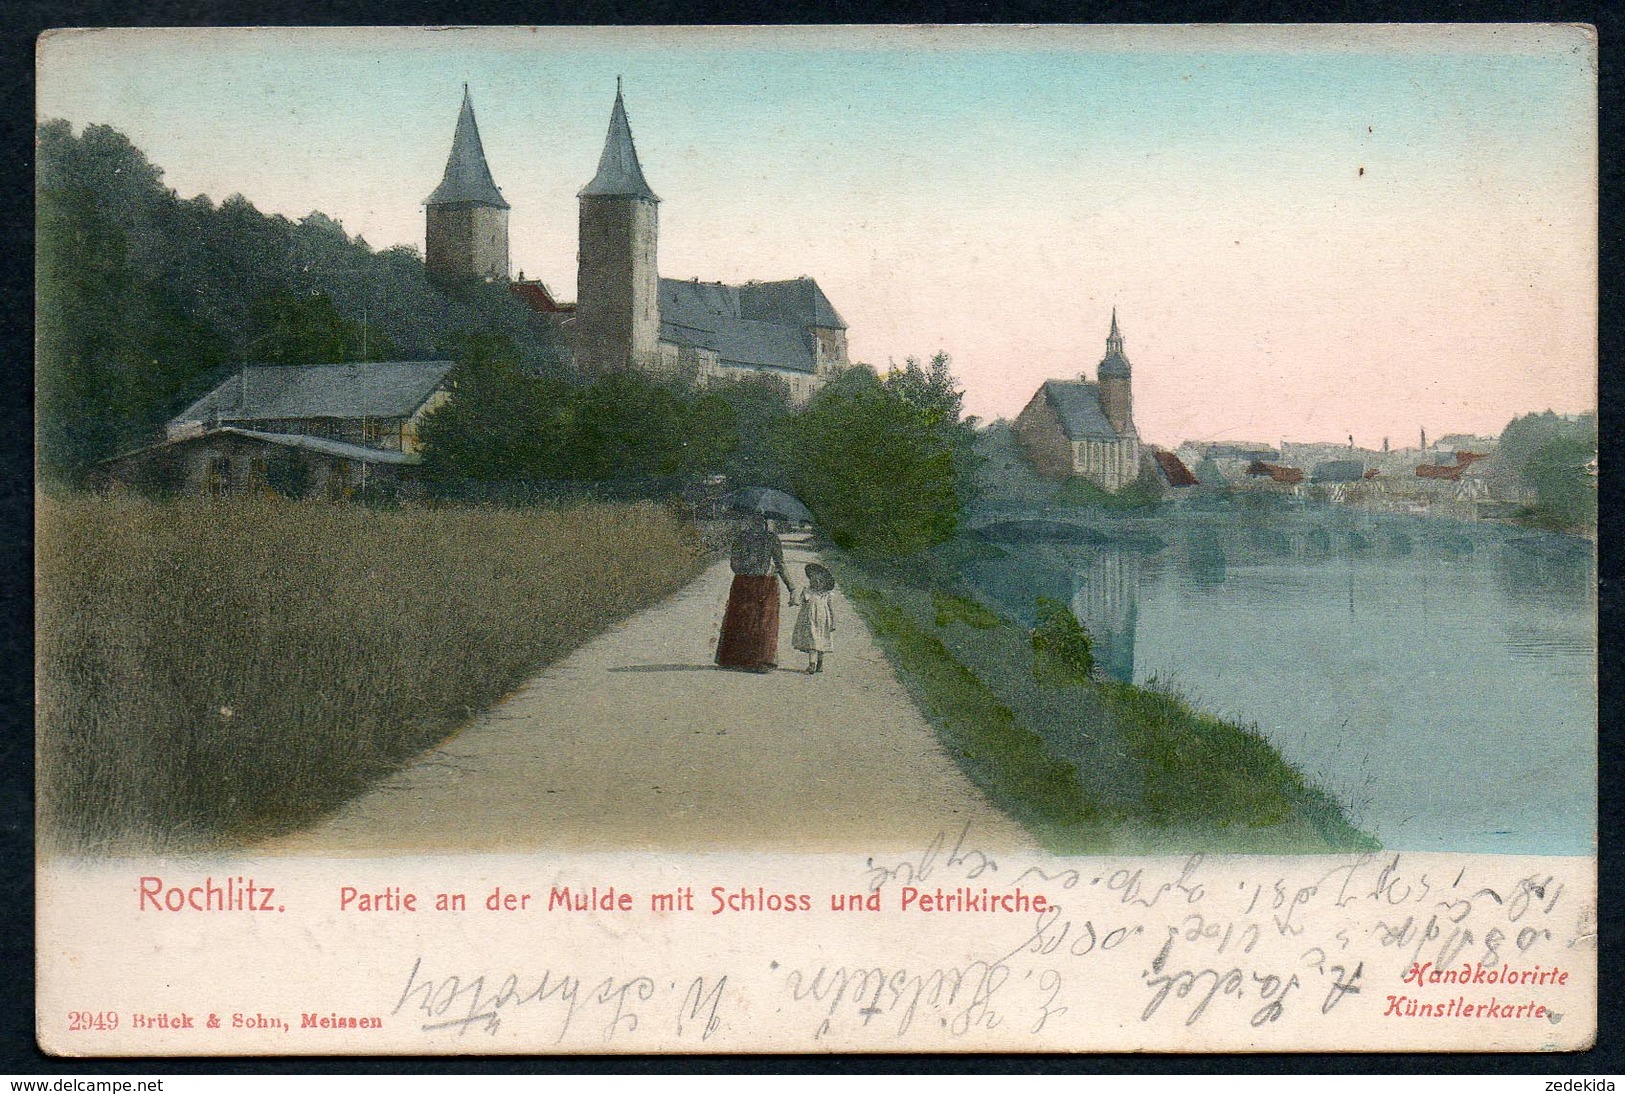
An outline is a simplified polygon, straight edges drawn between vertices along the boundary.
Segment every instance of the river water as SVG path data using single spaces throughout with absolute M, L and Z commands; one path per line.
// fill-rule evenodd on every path
M 1095 638 L 1097 661 L 1120 680 L 1170 679 L 1199 709 L 1256 725 L 1286 758 L 1341 801 L 1350 819 L 1394 850 L 1591 855 L 1596 827 L 1596 634 L 1594 554 L 1587 541 L 1496 525 L 1469 525 L 1339 510 L 1263 514 L 1217 511 L 1098 525 L 1084 543 L 1000 542 L 1005 558 L 968 564 L 966 577 L 1010 613 L 1030 623 L 1036 595 L 1065 600 Z

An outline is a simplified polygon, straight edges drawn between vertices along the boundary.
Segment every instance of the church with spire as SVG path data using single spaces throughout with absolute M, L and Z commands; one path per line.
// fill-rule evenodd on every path
M 1097 383 L 1080 374 L 1076 380 L 1048 380 L 1041 386 L 1014 422 L 1015 433 L 1030 462 L 1040 474 L 1055 478 L 1081 476 L 1114 493 L 1135 481 L 1141 475 L 1141 443 L 1132 416 L 1132 372 L 1114 307 L 1104 355 L 1097 368 Z
M 619 78 L 597 171 L 578 192 L 577 300 L 572 304 L 557 302 L 540 282 L 519 281 L 510 285 L 518 299 L 559 318 L 571 346 L 576 370 L 587 379 L 628 371 L 700 385 L 726 379 L 773 377 L 785 384 L 794 402 L 801 403 L 848 364 L 846 325 L 816 281 L 809 277 L 733 284 L 661 278 L 658 265 L 659 199 L 646 179 L 635 146 Z M 426 199 L 425 261 L 430 276 L 439 281 L 509 281 L 508 207 L 487 166 L 467 86 L 442 184 Z

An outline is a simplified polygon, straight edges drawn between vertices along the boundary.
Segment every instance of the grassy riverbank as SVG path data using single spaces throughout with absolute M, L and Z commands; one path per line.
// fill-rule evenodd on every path
M 1349 822 L 1335 801 L 1304 778 L 1257 730 L 1198 712 L 1165 683 L 1131 685 L 1066 671 L 1056 653 L 1019 626 L 970 596 L 937 559 L 925 558 L 905 568 L 837 560 L 843 585 L 954 759 L 976 785 L 1050 850 L 1061 853 L 1219 851 L 1255 853 L 1312 853 L 1376 848 L 1374 840 Z
M 704 561 L 690 528 L 655 505 L 586 505 L 560 509 L 449 509 L 396 511 L 259 500 L 157 502 L 72 496 L 39 501 L 37 623 L 39 806 L 42 836 L 55 845 L 79 848 L 222 846 L 297 827 L 344 801 L 445 736 L 469 716 L 609 624 L 685 584 Z

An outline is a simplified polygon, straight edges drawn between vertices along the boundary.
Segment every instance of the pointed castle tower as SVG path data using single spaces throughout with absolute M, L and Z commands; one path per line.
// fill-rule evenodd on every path
M 1131 378 L 1131 366 L 1123 351 L 1123 338 L 1120 332 L 1114 307 L 1112 312 L 1111 327 L 1106 341 L 1107 351 L 1098 368 L 1099 398 L 1101 409 L 1113 429 L 1120 435 L 1133 432 Z
M 429 277 L 441 281 L 509 279 L 508 206 L 494 182 L 485 158 L 467 84 L 443 180 L 426 201 L 425 261 Z
M 605 143 L 596 175 L 579 193 L 579 221 L 577 299 L 573 337 L 577 367 L 587 378 L 628 370 L 654 367 L 660 326 L 657 261 L 658 199 L 645 181 L 634 146 L 617 77 L 617 90 Z

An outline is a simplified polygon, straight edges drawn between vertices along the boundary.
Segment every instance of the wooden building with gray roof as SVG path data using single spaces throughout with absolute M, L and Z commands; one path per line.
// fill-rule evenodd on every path
M 426 416 L 449 400 L 450 361 L 397 361 L 306 365 L 244 365 L 167 423 L 164 441 L 105 460 L 100 468 L 105 481 L 146 490 L 221 495 L 272 491 L 289 495 L 343 498 L 399 488 L 411 480 L 420 458 L 419 428 Z

